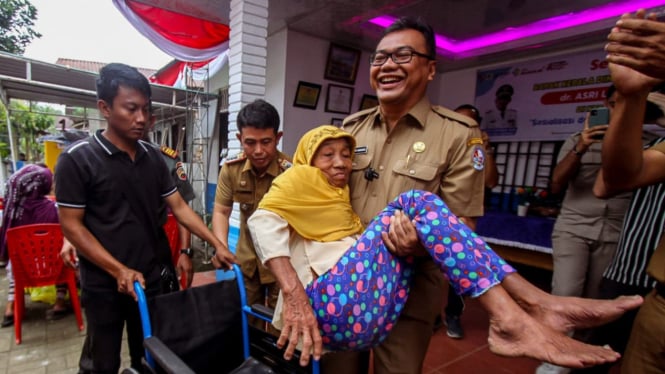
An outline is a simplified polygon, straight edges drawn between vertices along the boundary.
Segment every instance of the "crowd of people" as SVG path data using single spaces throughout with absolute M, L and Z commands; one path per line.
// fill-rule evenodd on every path
M 433 30 L 421 20 L 404 16 L 386 29 L 370 59 L 370 83 L 380 104 L 347 117 L 340 128 L 325 125 L 313 128 L 302 137 L 292 158 L 276 149 L 282 136 L 278 112 L 270 103 L 259 99 L 243 107 L 238 114 L 238 139 L 244 152 L 224 160 L 219 176 L 210 230 L 185 201 L 194 197 L 185 183 L 174 154 L 143 140 L 153 123 L 150 82 L 134 68 L 117 62 L 103 67 L 97 80 L 98 108 L 108 127 L 69 146 L 58 158 L 54 181 L 57 206 L 47 197 L 54 179 L 47 167 L 27 164 L 11 176 L 6 194 L 0 248 L 5 255 L 5 229 L 36 222 L 59 222 L 66 238 L 61 255 L 67 265 L 80 268 L 80 284 L 88 328 L 79 363 L 80 373 L 118 373 L 124 326 L 133 369 L 141 370 L 143 338 L 133 282 L 137 281 L 150 297 L 178 290 L 177 272 L 191 283 L 192 269 L 189 231 L 215 248 L 211 261 L 218 269 L 240 264 L 250 303 L 264 303 L 276 310 L 271 330 L 289 360 L 299 348 L 301 365 L 320 359 L 323 372 L 367 373 L 371 364 L 375 373 L 420 373 L 437 318 L 441 318 L 446 282 L 450 288 L 445 320 L 451 337 L 461 338 L 462 297 L 476 298 L 489 315 L 489 350 L 505 357 L 531 357 L 551 365 L 542 370 L 577 369 L 604 373 L 625 352 L 622 365 L 626 373 L 665 373 L 662 357 L 665 304 L 665 244 L 659 242 L 665 228 L 664 199 L 665 138 L 643 140 L 648 95 L 665 81 L 665 25 L 642 10 L 619 19 L 606 47 L 614 88 L 606 97 L 611 113 L 609 126 L 586 126 L 563 144 L 552 178 L 552 189 L 567 190 L 553 236 L 554 260 L 553 293 L 548 294 L 528 282 L 474 233 L 477 218 L 483 214 L 485 188 L 497 185 L 497 171 L 488 137 L 478 128 L 482 120 L 476 107 L 464 104 L 454 111 L 431 103 L 425 93 L 436 72 L 436 53 Z M 174 262 L 162 227 L 168 210 L 176 217 L 184 232 L 180 257 Z M 234 255 L 228 248 L 230 219 L 235 202 L 240 207 L 240 235 Z M 509 86 L 497 90 L 497 101 L 509 102 L 514 90 Z M 8 303 L 4 320 L 12 319 Z

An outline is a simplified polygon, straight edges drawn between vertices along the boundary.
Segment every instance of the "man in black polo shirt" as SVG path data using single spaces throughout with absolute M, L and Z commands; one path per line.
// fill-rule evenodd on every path
M 171 256 L 165 234 L 159 223 L 159 209 L 163 201 L 167 203 L 180 223 L 216 248 L 215 265 L 226 267 L 235 262 L 235 258 L 182 199 L 158 150 L 140 140 L 153 123 L 150 111 L 151 90 L 147 79 L 134 68 L 121 64 L 109 64 L 103 68 L 97 81 L 98 109 L 107 121 L 107 129 L 96 132 L 92 137 L 76 142 L 60 155 L 56 169 L 56 196 L 63 233 L 78 250 L 80 261 L 82 298 L 88 323 L 87 334 L 79 364 L 81 373 L 117 373 L 120 365 L 120 352 L 123 327 L 126 321 L 131 367 L 140 370 L 143 353 L 141 328 L 133 282 L 138 280 L 149 296 L 164 292 L 161 273 L 172 271 Z

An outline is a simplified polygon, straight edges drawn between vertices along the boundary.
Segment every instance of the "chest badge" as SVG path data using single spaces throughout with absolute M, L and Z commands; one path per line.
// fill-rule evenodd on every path
M 412 147 L 413 151 L 417 153 L 421 153 L 425 151 L 426 150 L 426 146 L 424 142 L 420 141 L 416 142 L 415 142 Z

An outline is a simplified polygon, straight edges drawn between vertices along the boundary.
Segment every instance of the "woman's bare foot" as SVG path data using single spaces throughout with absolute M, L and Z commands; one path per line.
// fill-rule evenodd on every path
M 587 299 L 572 297 L 560 297 L 547 294 L 537 304 L 527 305 L 521 305 L 527 313 L 540 322 L 558 331 L 565 332 L 569 332 L 574 330 L 590 328 L 602 325 L 617 319 L 627 311 L 639 307 L 643 301 L 642 297 L 638 296 L 622 296 L 612 300 Z
M 582 368 L 615 361 L 621 356 L 617 353 L 607 348 L 588 345 L 572 339 L 562 332 L 544 324 L 535 317 L 531 316 L 516 303 L 501 285 L 496 285 L 478 298 L 484 309 L 489 313 L 490 325 L 488 341 L 490 350 L 499 355 L 513 357 L 529 357 L 538 360 L 569 367 Z M 560 324 L 553 311 L 542 316 Z M 560 321 L 567 321 L 571 318 L 563 317 Z M 578 310 L 578 314 L 584 312 Z
M 599 326 L 617 319 L 627 311 L 639 307 L 644 300 L 639 296 L 624 296 L 611 300 L 588 299 L 572 297 L 562 297 L 549 294 L 534 286 L 519 275 L 513 272 L 503 280 L 502 285 L 517 304 L 536 320 L 558 331 L 566 333 L 574 330 Z
M 506 318 L 490 318 L 490 324 L 488 341 L 490 350 L 494 353 L 502 356 L 515 357 L 528 357 L 562 366 L 574 368 L 583 368 L 616 361 L 621 356 L 610 349 L 585 344 L 575 340 L 538 322 L 520 310 L 522 315 L 512 314 Z

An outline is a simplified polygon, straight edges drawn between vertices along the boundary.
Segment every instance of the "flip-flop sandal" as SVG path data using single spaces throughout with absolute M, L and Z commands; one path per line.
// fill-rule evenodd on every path
M 72 312 L 69 308 L 64 308 L 66 309 L 59 310 L 49 309 L 47 312 L 47 316 L 46 316 L 48 320 L 58 320 L 63 318 Z

